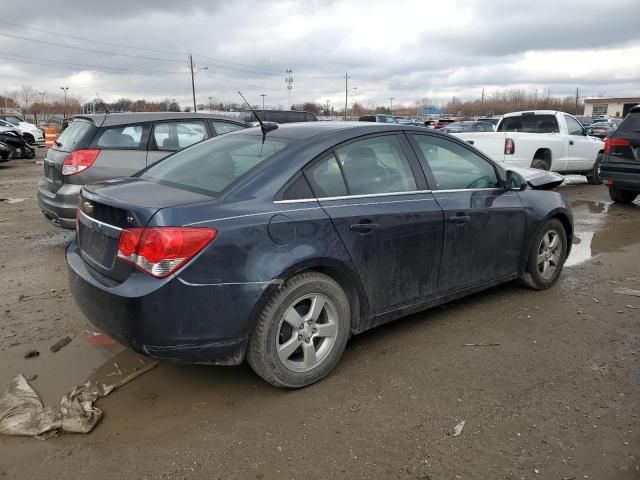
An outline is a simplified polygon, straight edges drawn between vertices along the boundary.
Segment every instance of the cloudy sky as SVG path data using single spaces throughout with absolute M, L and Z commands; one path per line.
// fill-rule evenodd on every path
M 497 89 L 521 88 L 549 92 L 553 95 L 575 95 L 576 86 L 584 96 L 640 96 L 640 0 L 615 0 L 614 5 L 600 0 L 481 0 L 428 1 L 424 0 L 309 0 L 301 1 L 253 0 L 211 1 L 187 0 L 115 0 L 96 2 L 84 0 L 3 0 L 0 18 L 0 94 L 28 86 L 60 96 L 60 86 L 69 86 L 69 92 L 86 101 L 94 98 L 97 91 L 108 102 L 121 97 L 156 99 L 171 97 L 186 105 L 190 104 L 191 87 L 187 56 L 191 51 L 197 68 L 196 85 L 198 103 L 207 103 L 210 96 L 216 101 L 239 101 L 236 90 L 241 89 L 251 103 L 262 103 L 261 94 L 266 94 L 265 106 L 285 106 L 288 100 L 284 71 L 293 70 L 292 102 L 313 101 L 344 108 L 345 72 L 349 72 L 350 101 L 387 106 L 392 96 L 395 104 L 412 103 L 426 97 L 436 104 L 454 97 L 465 99 L 479 98 L 483 87 L 488 94 Z

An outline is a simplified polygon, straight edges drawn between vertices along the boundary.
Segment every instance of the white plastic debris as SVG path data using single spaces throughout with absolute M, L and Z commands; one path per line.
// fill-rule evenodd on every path
M 89 433 L 101 419 L 103 415 L 102 411 L 94 405 L 97 399 L 108 396 L 112 391 L 157 366 L 159 362 L 150 362 L 145 364 L 140 368 L 112 383 L 108 384 L 100 382 L 96 383 L 90 381 L 73 389 L 63 397 L 59 408 L 49 407 L 44 406 L 40 398 L 22 374 L 15 377 L 8 383 L 7 389 L 0 399 L 0 434 L 15 435 L 36 436 L 63 431 L 78 433 Z
M 0 202 L 4 202 L 8 204 L 13 204 L 22 202 L 26 200 L 28 198 L 13 198 L 7 197 L 9 198 L 1 197 L 0 200 Z
M 460 436 L 461 435 L 466 422 L 467 421 L 460 421 L 454 428 L 453 432 L 453 436 L 456 437 Z
M 628 288 L 619 288 L 614 290 L 613 292 L 617 294 L 640 297 L 640 290 L 636 290 Z

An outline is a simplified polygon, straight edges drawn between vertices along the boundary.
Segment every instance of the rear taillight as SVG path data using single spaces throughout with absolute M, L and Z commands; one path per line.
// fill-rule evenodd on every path
M 135 228 L 122 230 L 119 239 L 117 257 L 136 266 L 140 270 L 156 278 L 163 278 L 175 272 L 217 237 L 217 230 L 213 228 L 161 227 L 153 227 L 151 228 Z
M 513 155 L 515 152 L 515 144 L 512 138 L 505 138 L 504 150 L 504 154 L 507 155 Z
M 69 154 L 64 158 L 62 170 L 62 175 L 66 176 L 76 174 L 85 170 L 90 167 L 96 159 L 101 150 L 98 149 L 86 149 L 75 151 Z
M 630 147 L 631 143 L 629 140 L 616 138 L 605 138 L 604 143 L 604 153 L 611 154 L 613 147 Z

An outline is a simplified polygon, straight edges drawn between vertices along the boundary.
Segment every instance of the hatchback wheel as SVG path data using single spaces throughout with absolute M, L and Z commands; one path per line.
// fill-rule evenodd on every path
M 567 239 L 564 227 L 560 221 L 556 219 L 552 219 L 546 223 L 536 236 L 532 244 L 526 268 L 522 278 L 523 283 L 529 287 L 538 290 L 549 288 L 555 283 L 561 272 L 566 259 L 567 245 Z
M 348 300 L 343 290 L 331 277 L 315 272 L 299 274 L 286 282 L 282 288 L 275 293 L 264 308 L 250 339 L 247 352 L 247 361 L 256 373 L 275 386 L 289 388 L 303 387 L 318 381 L 329 373 L 337 363 L 343 352 L 348 339 L 350 327 L 350 310 Z
M 609 193 L 610 197 L 614 202 L 621 203 L 630 203 L 634 201 L 637 196 L 637 193 L 632 191 L 622 190 L 615 188 L 609 187 Z

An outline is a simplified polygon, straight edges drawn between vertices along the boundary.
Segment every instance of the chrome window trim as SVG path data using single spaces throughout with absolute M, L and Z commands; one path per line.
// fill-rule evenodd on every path
M 504 189 L 500 187 L 495 187 L 491 188 L 486 188 L 464 189 L 451 189 L 435 190 L 434 193 L 446 193 L 465 192 L 481 191 L 494 190 L 501 190 L 503 191 Z
M 432 193 L 432 190 L 414 190 L 412 191 L 392 192 L 371 194 L 349 195 L 343 196 L 325 197 L 304 199 L 282 200 L 277 200 L 272 203 L 276 204 L 297 203 L 316 201 L 328 201 L 348 199 L 371 198 L 387 196 L 412 195 L 424 193 Z
M 108 230 L 113 230 L 117 232 L 121 232 L 123 229 L 119 227 L 105 223 L 94 218 L 89 216 L 85 213 L 79 208 L 77 210 L 79 214 L 85 218 L 90 222 L 95 223 L 107 229 Z

